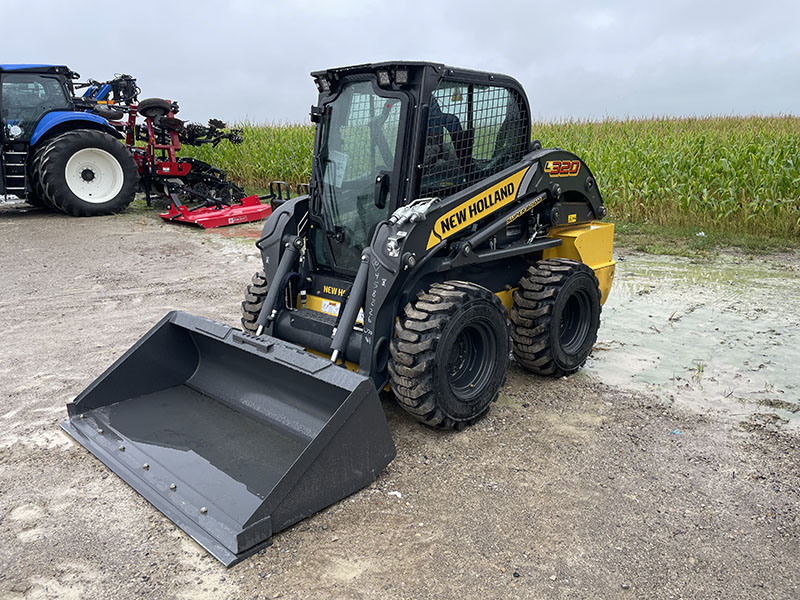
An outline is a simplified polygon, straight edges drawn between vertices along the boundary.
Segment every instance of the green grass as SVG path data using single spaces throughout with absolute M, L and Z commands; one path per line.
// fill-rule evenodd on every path
M 663 227 L 687 232 L 687 236 L 703 230 L 707 238 L 695 241 L 701 245 L 772 237 L 779 246 L 796 246 L 800 230 L 800 117 L 740 117 L 661 119 L 590 122 L 573 121 L 534 124 L 533 134 L 545 147 L 556 146 L 572 151 L 583 159 L 593 171 L 609 212 L 609 221 L 643 227 L 653 232 Z M 243 124 L 245 141 L 239 147 L 224 143 L 215 148 L 187 148 L 187 153 L 226 169 L 234 180 L 251 188 L 265 189 L 270 181 L 278 178 L 294 185 L 309 180 L 313 139 L 313 126 L 296 124 L 247 125 Z
M 719 248 L 730 248 L 747 255 L 773 254 L 798 250 L 797 237 L 786 237 L 747 233 L 738 233 L 734 235 L 715 229 L 707 231 L 695 226 L 659 225 L 636 223 L 615 223 L 615 246 L 652 254 L 694 257 L 714 256 Z

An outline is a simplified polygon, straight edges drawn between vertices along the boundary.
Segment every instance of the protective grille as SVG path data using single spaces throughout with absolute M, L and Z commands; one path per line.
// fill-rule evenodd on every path
M 474 183 L 501 171 L 520 159 L 527 147 L 528 116 L 521 98 L 512 90 L 501 87 L 442 81 L 433 94 L 428 122 L 419 197 L 447 197 Z

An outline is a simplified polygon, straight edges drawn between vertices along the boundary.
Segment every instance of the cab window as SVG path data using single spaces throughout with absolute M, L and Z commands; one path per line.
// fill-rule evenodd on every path
M 14 141 L 29 141 L 35 128 L 42 116 L 53 110 L 72 108 L 59 77 L 40 74 L 18 73 L 7 73 L 2 75 L 2 88 L 0 98 L 0 112 L 5 140 Z
M 521 158 L 527 148 L 529 125 L 524 103 L 516 92 L 509 88 L 442 81 L 434 92 L 429 113 L 424 151 L 420 197 L 435 196 L 446 197 L 513 164 Z

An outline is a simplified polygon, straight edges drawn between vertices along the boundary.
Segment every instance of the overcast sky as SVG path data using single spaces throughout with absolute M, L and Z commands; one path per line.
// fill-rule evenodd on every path
M 527 90 L 535 118 L 542 120 L 665 115 L 800 114 L 800 1 L 627 1 L 490 1 L 284 0 L 279 2 L 250 0 L 107 3 L 1 0 L 0 62 L 65 63 L 86 78 L 108 79 L 120 71 L 137 76 L 143 97 L 164 97 L 180 101 L 182 118 L 205 121 L 208 117 L 259 122 L 307 120 L 308 108 L 316 99 L 316 90 L 308 72 L 322 68 L 385 60 L 430 60 L 468 68 L 501 72 L 517 78 Z

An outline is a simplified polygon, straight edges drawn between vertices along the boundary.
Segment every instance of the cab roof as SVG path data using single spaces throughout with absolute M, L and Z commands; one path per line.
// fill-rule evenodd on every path
M 473 83 L 502 85 L 516 89 L 521 94 L 525 96 L 524 90 L 519 82 L 512 77 L 498 73 L 474 70 L 450 66 L 438 62 L 424 61 L 382 61 L 384 62 L 368 63 L 327 69 L 312 72 L 311 74 L 321 92 L 324 88 L 320 88 L 320 82 L 326 80 L 333 83 L 347 76 L 371 73 L 376 74 L 380 71 L 386 71 L 391 73 L 393 78 L 396 72 L 405 70 L 414 71 L 420 74 L 424 73 L 435 79 L 446 79 Z
M 67 66 L 61 65 L 33 64 L 0 64 L 0 72 L 36 72 L 52 74 L 62 74 L 69 75 L 72 71 Z

